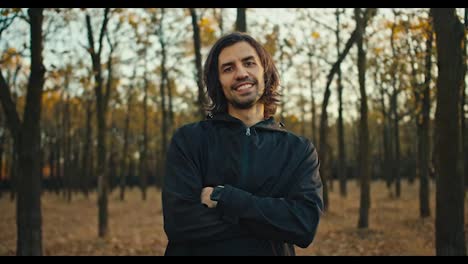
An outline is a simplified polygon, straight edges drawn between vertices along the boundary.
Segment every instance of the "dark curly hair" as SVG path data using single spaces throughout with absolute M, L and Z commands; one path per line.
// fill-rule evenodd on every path
M 264 69 L 265 92 L 259 100 L 265 105 L 264 116 L 266 119 L 275 114 L 277 106 L 280 102 L 280 94 L 278 91 L 280 81 L 279 80 L 279 74 L 271 56 L 260 43 L 248 34 L 240 32 L 234 32 L 220 38 L 213 46 L 205 62 L 203 79 L 206 87 L 208 95 L 211 101 L 207 106 L 207 110 L 212 114 L 223 113 L 227 113 L 227 102 L 219 79 L 218 70 L 218 59 L 221 52 L 226 47 L 231 46 L 239 42 L 246 42 L 255 49 Z

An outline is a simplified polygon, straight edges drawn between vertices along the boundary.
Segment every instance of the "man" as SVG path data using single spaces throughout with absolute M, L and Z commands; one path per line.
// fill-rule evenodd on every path
M 271 57 L 261 45 L 246 33 L 232 33 L 221 38 L 214 45 L 205 63 L 204 80 L 212 102 L 208 119 L 203 121 L 183 126 L 174 135 L 167 155 L 166 172 L 162 196 L 165 231 L 169 240 L 165 255 L 295 255 L 293 244 L 304 248 L 310 245 L 315 235 L 323 207 L 322 196 L 322 186 L 319 174 L 319 163 L 315 147 L 306 139 L 288 132 L 272 118 L 278 103 L 279 76 Z

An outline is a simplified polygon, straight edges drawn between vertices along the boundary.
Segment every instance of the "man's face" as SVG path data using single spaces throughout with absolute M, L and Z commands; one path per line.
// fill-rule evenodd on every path
M 224 94 L 230 106 L 239 109 L 248 109 L 255 105 L 263 94 L 265 89 L 264 78 L 264 69 L 255 49 L 246 42 L 239 42 L 235 44 L 227 47 L 222 50 L 218 58 L 218 67 L 219 79 L 223 89 Z

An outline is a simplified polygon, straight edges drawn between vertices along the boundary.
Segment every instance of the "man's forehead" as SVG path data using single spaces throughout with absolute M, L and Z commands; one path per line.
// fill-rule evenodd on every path
M 258 55 L 256 51 L 251 45 L 246 42 L 239 42 L 235 44 L 224 48 L 221 52 L 218 59 L 219 63 L 222 64 L 232 61 L 238 60 L 242 60 L 247 59 L 252 57 L 258 59 Z

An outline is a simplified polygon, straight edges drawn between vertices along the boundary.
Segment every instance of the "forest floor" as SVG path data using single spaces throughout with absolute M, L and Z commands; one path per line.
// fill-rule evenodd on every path
M 371 186 L 371 205 L 368 229 L 357 230 L 359 202 L 359 189 L 355 181 L 349 181 L 348 186 L 348 196 L 344 198 L 339 197 L 338 186 L 335 182 L 334 190 L 330 192 L 330 208 L 323 216 L 314 242 L 306 249 L 297 248 L 297 255 L 435 255 L 435 234 L 434 230 L 435 198 L 435 187 L 431 184 L 431 217 L 424 219 L 419 218 L 419 186 L 417 182 L 410 186 L 405 180 L 402 184 L 402 194 L 399 199 L 391 198 L 388 190 L 383 182 L 373 182 Z M 160 192 L 152 188 L 148 190 L 147 201 L 142 201 L 139 189 L 128 190 L 125 201 L 121 202 L 118 198 L 118 190 L 114 191 L 109 198 L 109 236 L 103 239 L 97 238 L 97 205 L 95 193 L 86 198 L 81 194 L 76 194 L 70 204 L 61 196 L 51 193 L 45 193 L 42 198 L 43 234 L 43 255 L 163 255 L 167 240 L 163 230 L 163 220 L 161 206 Z M 15 203 L 10 200 L 9 193 L 4 193 L 0 199 L 0 255 L 14 255 L 16 247 Z M 468 196 L 465 200 L 465 237 L 468 237 Z

